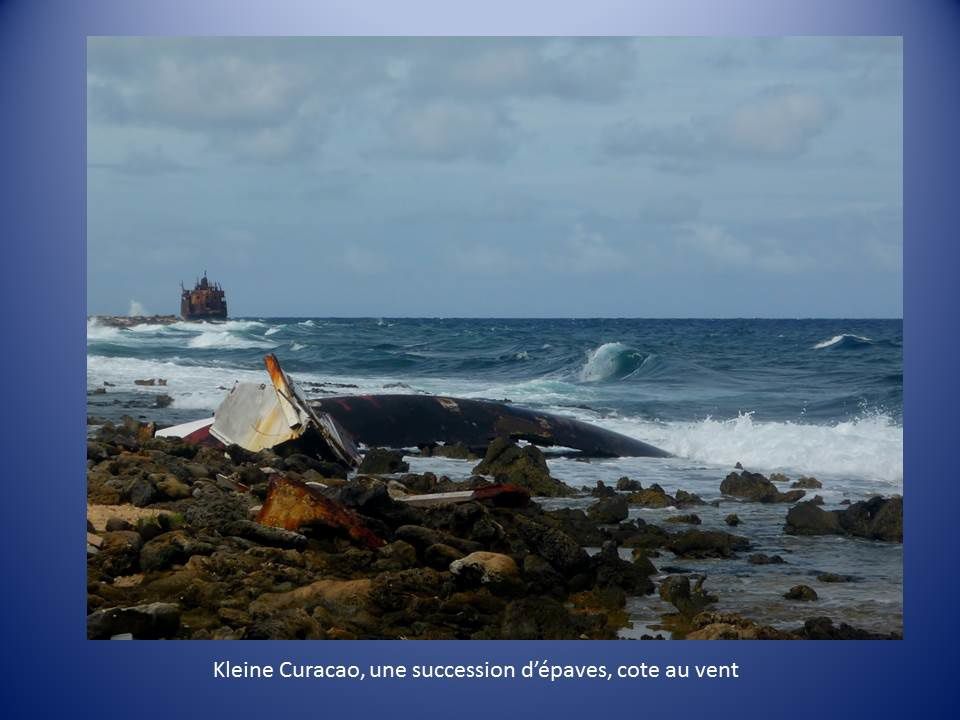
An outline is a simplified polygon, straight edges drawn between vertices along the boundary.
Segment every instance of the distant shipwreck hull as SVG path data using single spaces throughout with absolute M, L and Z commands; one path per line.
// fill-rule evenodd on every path
M 184 320 L 223 320 L 227 318 L 227 305 L 222 287 L 217 283 L 209 282 L 205 273 L 197 282 L 193 290 L 188 290 L 181 285 L 181 315 Z
M 326 398 L 310 402 L 313 407 L 329 415 L 357 441 L 371 447 L 418 447 L 459 443 L 482 451 L 495 437 L 508 437 L 544 446 L 556 446 L 570 448 L 595 457 L 635 456 L 640 457 L 671 457 L 669 453 L 645 442 L 574 419 L 499 402 L 423 395 L 364 395 Z

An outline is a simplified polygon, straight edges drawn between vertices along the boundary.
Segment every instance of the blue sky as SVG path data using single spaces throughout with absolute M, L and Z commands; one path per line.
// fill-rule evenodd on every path
M 90 38 L 87 68 L 88 312 L 125 314 L 134 302 L 150 313 L 177 313 L 179 281 L 191 282 L 203 268 L 225 287 L 233 316 L 392 316 L 901 317 L 902 309 L 902 46 L 899 38 L 191 38 Z

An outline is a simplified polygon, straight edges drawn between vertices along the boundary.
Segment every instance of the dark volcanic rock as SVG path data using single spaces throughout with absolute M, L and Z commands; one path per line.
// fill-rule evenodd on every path
M 628 518 L 628 503 L 626 498 L 616 494 L 614 497 L 608 497 L 602 498 L 597 502 L 588 508 L 587 513 L 588 518 L 596 523 L 605 524 L 615 524 Z
M 817 617 L 806 620 L 799 634 L 806 639 L 817 640 L 875 640 L 882 639 L 886 640 L 903 639 L 899 633 L 881 634 L 872 633 L 843 623 L 835 626 L 829 617 Z
M 654 586 L 649 577 L 657 571 L 648 558 L 642 556 L 631 562 L 622 559 L 619 554 L 615 542 L 609 541 L 603 544 L 601 552 L 591 558 L 591 562 L 596 578 L 597 587 L 617 587 L 632 595 L 647 594 L 653 592 Z
M 675 496 L 676 506 L 682 508 L 705 505 L 705 501 L 700 496 L 695 493 L 691 493 L 683 490 L 678 490 Z
M 728 558 L 734 556 L 736 550 L 744 550 L 749 548 L 749 542 L 746 538 L 719 531 L 704 531 L 693 529 L 671 535 L 665 547 L 679 557 L 696 558 Z
M 750 564 L 757 565 L 780 564 L 785 564 L 785 560 L 779 555 L 767 555 L 763 553 L 759 553 L 748 556 L 748 561 Z
M 842 583 L 851 582 L 855 579 L 853 576 L 828 572 L 817 575 L 817 579 L 822 582 L 829 583 Z
M 740 525 L 741 521 L 737 514 L 733 513 L 728 515 L 724 518 L 725 523 L 729 526 L 734 527 Z
M 619 478 L 616 484 L 616 489 L 619 491 L 629 492 L 642 490 L 642 486 L 639 481 L 633 480 L 626 476 L 624 476 Z
M 506 607 L 501 628 L 501 638 L 506 639 L 577 639 L 582 635 L 585 629 L 569 611 L 560 603 L 550 597 L 530 597 L 515 600 Z
M 149 639 L 170 638 L 177 634 L 180 624 L 180 608 L 175 604 L 160 602 L 130 607 L 120 607 L 98 610 L 87 617 L 87 639 L 108 639 L 115 635 L 129 633 L 136 639 Z
M 823 488 L 822 483 L 813 477 L 802 477 L 791 484 L 790 488 L 815 489 Z
M 744 470 L 738 473 L 733 471 L 721 483 L 720 489 L 723 494 L 748 501 L 767 503 L 786 502 L 795 502 L 804 496 L 805 492 L 801 490 L 792 490 L 782 494 L 771 481 L 759 473 L 751 473 Z
M 811 502 L 800 503 L 789 511 L 786 518 L 785 533 L 797 535 L 825 535 L 830 534 L 849 535 L 870 539 L 901 542 L 903 534 L 902 523 L 903 506 L 901 497 L 895 496 L 891 498 L 874 497 L 866 501 L 855 503 L 842 510 L 824 511 Z
M 358 469 L 360 473 L 377 475 L 404 472 L 409 471 L 409 464 L 403 460 L 403 454 L 398 451 L 376 448 L 371 448 L 365 455 Z
M 649 508 L 662 508 L 672 506 L 676 506 L 677 502 L 675 498 L 666 493 L 662 487 L 658 484 L 654 483 L 648 488 L 644 489 L 640 489 L 627 496 L 627 500 L 631 504 Z
M 701 525 L 701 520 L 699 516 L 693 513 L 687 514 L 679 515 L 666 518 L 665 522 L 674 523 L 683 523 L 697 525 Z
M 598 498 L 611 498 L 619 496 L 615 488 L 607 486 L 602 480 L 598 480 L 596 485 L 590 492 L 590 496 Z
M 814 601 L 818 599 L 817 593 L 809 586 L 801 584 L 792 587 L 784 594 L 784 598 L 789 600 L 806 601 Z
M 472 471 L 476 474 L 494 476 L 498 482 L 507 482 L 529 489 L 533 495 L 551 497 L 567 497 L 576 494 L 575 490 L 559 480 L 551 477 L 544 455 L 538 448 L 532 445 L 521 447 L 509 439 L 500 437 L 491 442 L 482 461 Z
M 681 615 L 691 617 L 702 611 L 707 605 L 717 602 L 718 598 L 710 594 L 702 588 L 705 581 L 705 576 L 699 577 L 691 590 L 690 579 L 687 575 L 671 575 L 662 580 L 659 587 L 659 594 L 661 599 L 674 605 Z

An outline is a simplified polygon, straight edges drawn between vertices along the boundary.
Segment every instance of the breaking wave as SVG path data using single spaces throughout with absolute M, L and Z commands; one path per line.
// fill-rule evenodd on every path
M 648 357 L 637 350 L 619 342 L 603 343 L 588 354 L 586 362 L 580 371 L 580 379 L 584 382 L 597 382 L 622 379 L 637 371 Z
M 849 477 L 884 481 L 899 490 L 903 480 L 903 428 L 887 414 L 870 414 L 848 421 L 822 425 L 787 422 L 763 422 L 755 420 L 752 413 L 744 413 L 735 418 L 725 420 L 705 419 L 700 421 L 661 423 L 623 418 L 597 423 L 658 446 L 682 458 L 727 466 L 740 462 L 748 469 L 765 472 L 779 471 Z
M 267 349 L 277 347 L 272 343 L 245 337 L 229 332 L 231 331 L 208 330 L 190 338 L 187 343 L 187 347 L 198 349 L 218 348 L 223 349 L 258 348 L 263 348 Z
M 852 334 L 841 334 L 815 344 L 812 349 L 839 348 L 856 348 L 868 346 L 875 343 L 871 338 Z

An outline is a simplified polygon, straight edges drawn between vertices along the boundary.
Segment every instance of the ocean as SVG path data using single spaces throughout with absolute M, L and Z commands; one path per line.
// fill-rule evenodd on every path
M 586 487 L 627 475 L 644 483 L 658 482 L 669 492 L 684 488 L 709 500 L 720 498 L 719 483 L 737 462 L 754 471 L 817 476 L 826 510 L 873 495 L 903 493 L 903 431 L 902 320 L 430 319 L 240 318 L 221 323 L 182 322 L 117 329 L 90 319 L 87 329 L 87 389 L 106 388 L 106 393 L 88 394 L 89 415 L 112 420 L 126 413 L 168 424 L 209 416 L 235 380 L 264 382 L 263 354 L 274 352 L 293 379 L 310 382 L 308 396 L 404 392 L 504 400 L 579 418 L 659 446 L 676 456 L 668 459 L 620 458 L 581 462 L 560 456 L 549 459 L 552 474 L 569 484 Z M 726 529 L 722 517 L 735 511 L 744 522 L 735 531 L 750 538 L 758 552 L 783 554 L 785 565 L 756 567 L 740 559 L 682 562 L 684 569 L 708 574 L 707 587 L 721 597 L 718 609 L 731 609 L 758 620 L 789 628 L 816 613 L 878 631 L 902 630 L 902 546 L 835 537 L 805 538 L 782 535 L 787 506 L 723 502 L 720 508 L 697 508 L 704 528 Z M 630 599 L 636 634 L 646 633 L 666 607 L 656 597 Z M 412 469 L 468 477 L 471 462 L 410 456 Z M 779 597 L 789 586 L 801 582 L 812 585 L 821 596 L 814 609 Z M 856 583 L 818 584 L 815 575 L 826 571 L 855 575 Z M 678 511 L 634 508 L 630 512 L 655 523 Z M 548 506 L 586 506 L 589 499 L 547 501 Z M 135 379 L 165 378 L 166 386 L 137 386 Z M 153 407 L 160 393 L 173 398 L 168 408 Z

